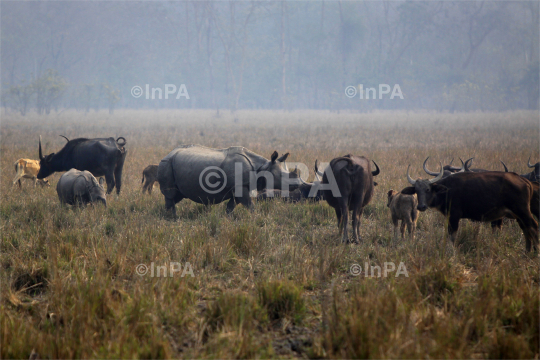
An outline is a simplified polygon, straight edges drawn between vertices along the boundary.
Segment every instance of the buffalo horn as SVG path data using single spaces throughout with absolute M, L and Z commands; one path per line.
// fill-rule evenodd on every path
M 530 159 L 532 155 L 532 153 L 529 157 L 527 166 L 529 167 L 527 168 L 533 168 L 536 166 L 532 165 L 531 166 Z
M 41 140 L 41 136 L 40 134 L 39 143 L 39 157 L 41 161 L 43 159 L 42 150 Z
M 416 181 L 411 178 L 409 174 L 410 163 L 407 170 L 407 178 L 408 182 L 412 185 L 415 185 Z
M 436 178 L 432 179 L 429 180 L 429 183 L 432 184 L 442 179 L 444 172 L 444 171 L 441 161 L 440 164 L 440 168 L 441 168 L 440 172 Z

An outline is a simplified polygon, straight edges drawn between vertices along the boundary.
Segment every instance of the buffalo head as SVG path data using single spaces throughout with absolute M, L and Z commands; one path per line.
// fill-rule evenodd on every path
M 39 144 L 39 152 L 40 168 L 38 173 L 37 176 L 38 179 L 43 179 L 49 176 L 53 173 L 55 172 L 52 167 L 52 166 L 51 162 L 54 155 L 54 153 L 44 156 L 43 155 L 41 141 L 41 137 L 40 135 Z
M 441 170 L 435 179 L 426 179 L 428 180 L 420 179 L 414 180 L 410 177 L 409 172 L 410 164 L 407 170 L 407 181 L 414 186 L 404 188 L 401 192 L 402 194 L 411 195 L 416 193 L 418 198 L 418 204 L 417 209 L 420 211 L 425 211 L 430 207 L 438 207 L 440 198 L 446 194 L 448 188 L 442 185 L 436 184 L 436 182 L 443 178 L 444 170 L 441 162 L 440 164 Z

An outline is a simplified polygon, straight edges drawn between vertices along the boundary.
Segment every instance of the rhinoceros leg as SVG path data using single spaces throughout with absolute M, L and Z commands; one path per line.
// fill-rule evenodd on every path
M 244 187 L 242 191 L 242 196 L 240 197 L 235 197 L 231 198 L 229 202 L 227 204 L 226 210 L 227 214 L 230 214 L 234 209 L 238 203 L 242 204 L 243 205 L 248 209 L 251 211 L 254 211 L 254 208 L 253 203 L 250 196 L 250 192 L 248 187 Z
M 166 211 L 172 211 L 172 214 L 175 218 L 176 216 L 176 211 L 175 206 L 176 202 L 173 200 L 175 199 L 165 198 L 165 205 Z

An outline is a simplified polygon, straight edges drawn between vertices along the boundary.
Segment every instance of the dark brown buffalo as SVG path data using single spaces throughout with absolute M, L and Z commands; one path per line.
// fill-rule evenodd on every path
M 322 189 L 323 197 L 333 209 L 334 207 L 336 214 L 339 228 L 342 233 L 342 242 L 348 242 L 347 224 L 349 211 L 353 211 L 353 241 L 357 242 L 360 239 L 359 234 L 360 220 L 364 207 L 372 200 L 374 189 L 373 177 L 380 173 L 379 168 L 375 162 L 376 170 L 372 172 L 369 161 L 366 157 L 360 156 L 353 156 L 349 154 L 332 160 L 323 175 L 322 182 L 323 185 L 337 186 L 340 196 L 335 195 L 331 189 Z M 329 180 L 329 172 L 331 172 L 336 182 L 332 184 Z
M 464 218 L 476 221 L 493 221 L 501 219 L 506 216 L 516 218 L 526 238 L 526 250 L 530 251 L 532 246 L 536 252 L 538 248 L 538 225 L 531 214 L 530 203 L 533 197 L 533 184 L 514 173 L 496 172 L 486 172 L 478 173 L 466 172 L 443 178 L 442 163 L 440 174 L 434 179 L 424 180 L 420 179 L 414 180 L 410 177 L 409 172 L 410 164 L 407 170 L 407 179 L 412 186 L 402 190 L 402 194 L 418 194 L 418 210 L 425 211 L 429 208 L 434 208 L 445 215 L 449 215 L 448 231 L 453 243 L 456 237 L 460 219 Z
M 147 190 L 149 195 L 150 194 L 151 194 L 154 183 L 158 181 L 157 180 L 158 165 L 148 165 L 143 171 L 141 184 L 144 183 L 142 190 L 144 194 Z

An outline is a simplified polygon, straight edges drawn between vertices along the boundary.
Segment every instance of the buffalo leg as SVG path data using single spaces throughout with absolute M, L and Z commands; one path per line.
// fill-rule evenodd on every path
M 348 231 L 347 227 L 348 223 L 348 218 L 349 212 L 347 206 L 347 204 L 343 198 L 340 199 L 340 204 L 339 204 L 341 212 L 341 220 L 339 224 L 340 232 L 341 234 L 342 232 L 342 242 L 347 243 L 348 243 Z
M 457 234 L 459 227 L 459 222 L 460 218 L 458 217 L 453 217 L 451 216 L 449 220 L 448 227 L 448 232 L 453 245 L 455 245 L 455 241 L 457 236 Z
M 363 208 L 356 209 L 356 207 L 353 212 L 353 237 L 356 242 L 359 242 L 361 239 L 359 233 L 360 233 L 360 229 L 361 217 L 363 212 Z
M 392 221 L 394 228 L 394 240 L 398 241 L 398 230 L 399 220 L 396 216 L 392 214 Z
M 516 216 L 518 223 L 524 234 L 526 241 L 526 251 L 530 253 L 531 249 L 537 252 L 538 250 L 538 223 L 535 221 L 530 212 L 530 210 L 526 212 L 525 211 L 517 210 L 518 211 L 513 211 Z
M 149 183 L 148 187 L 147 191 L 148 189 L 148 194 L 151 195 L 154 184 L 154 181 L 153 181 Z
M 124 162 L 127 154 L 127 150 L 124 150 L 124 151 L 121 156 L 121 157 L 116 165 L 114 172 L 114 174 L 116 185 L 116 191 L 119 196 L 122 184 L 122 174 Z
M 402 241 L 404 239 L 405 229 L 406 225 L 408 228 L 408 224 L 405 219 L 402 219 L 401 222 L 400 230 L 401 236 Z M 409 228 L 409 232 L 410 234 L 410 230 Z
M 109 194 L 112 192 L 115 186 L 115 182 L 113 173 L 109 173 L 111 172 L 105 174 L 105 178 L 107 185 L 107 189 L 106 193 Z

